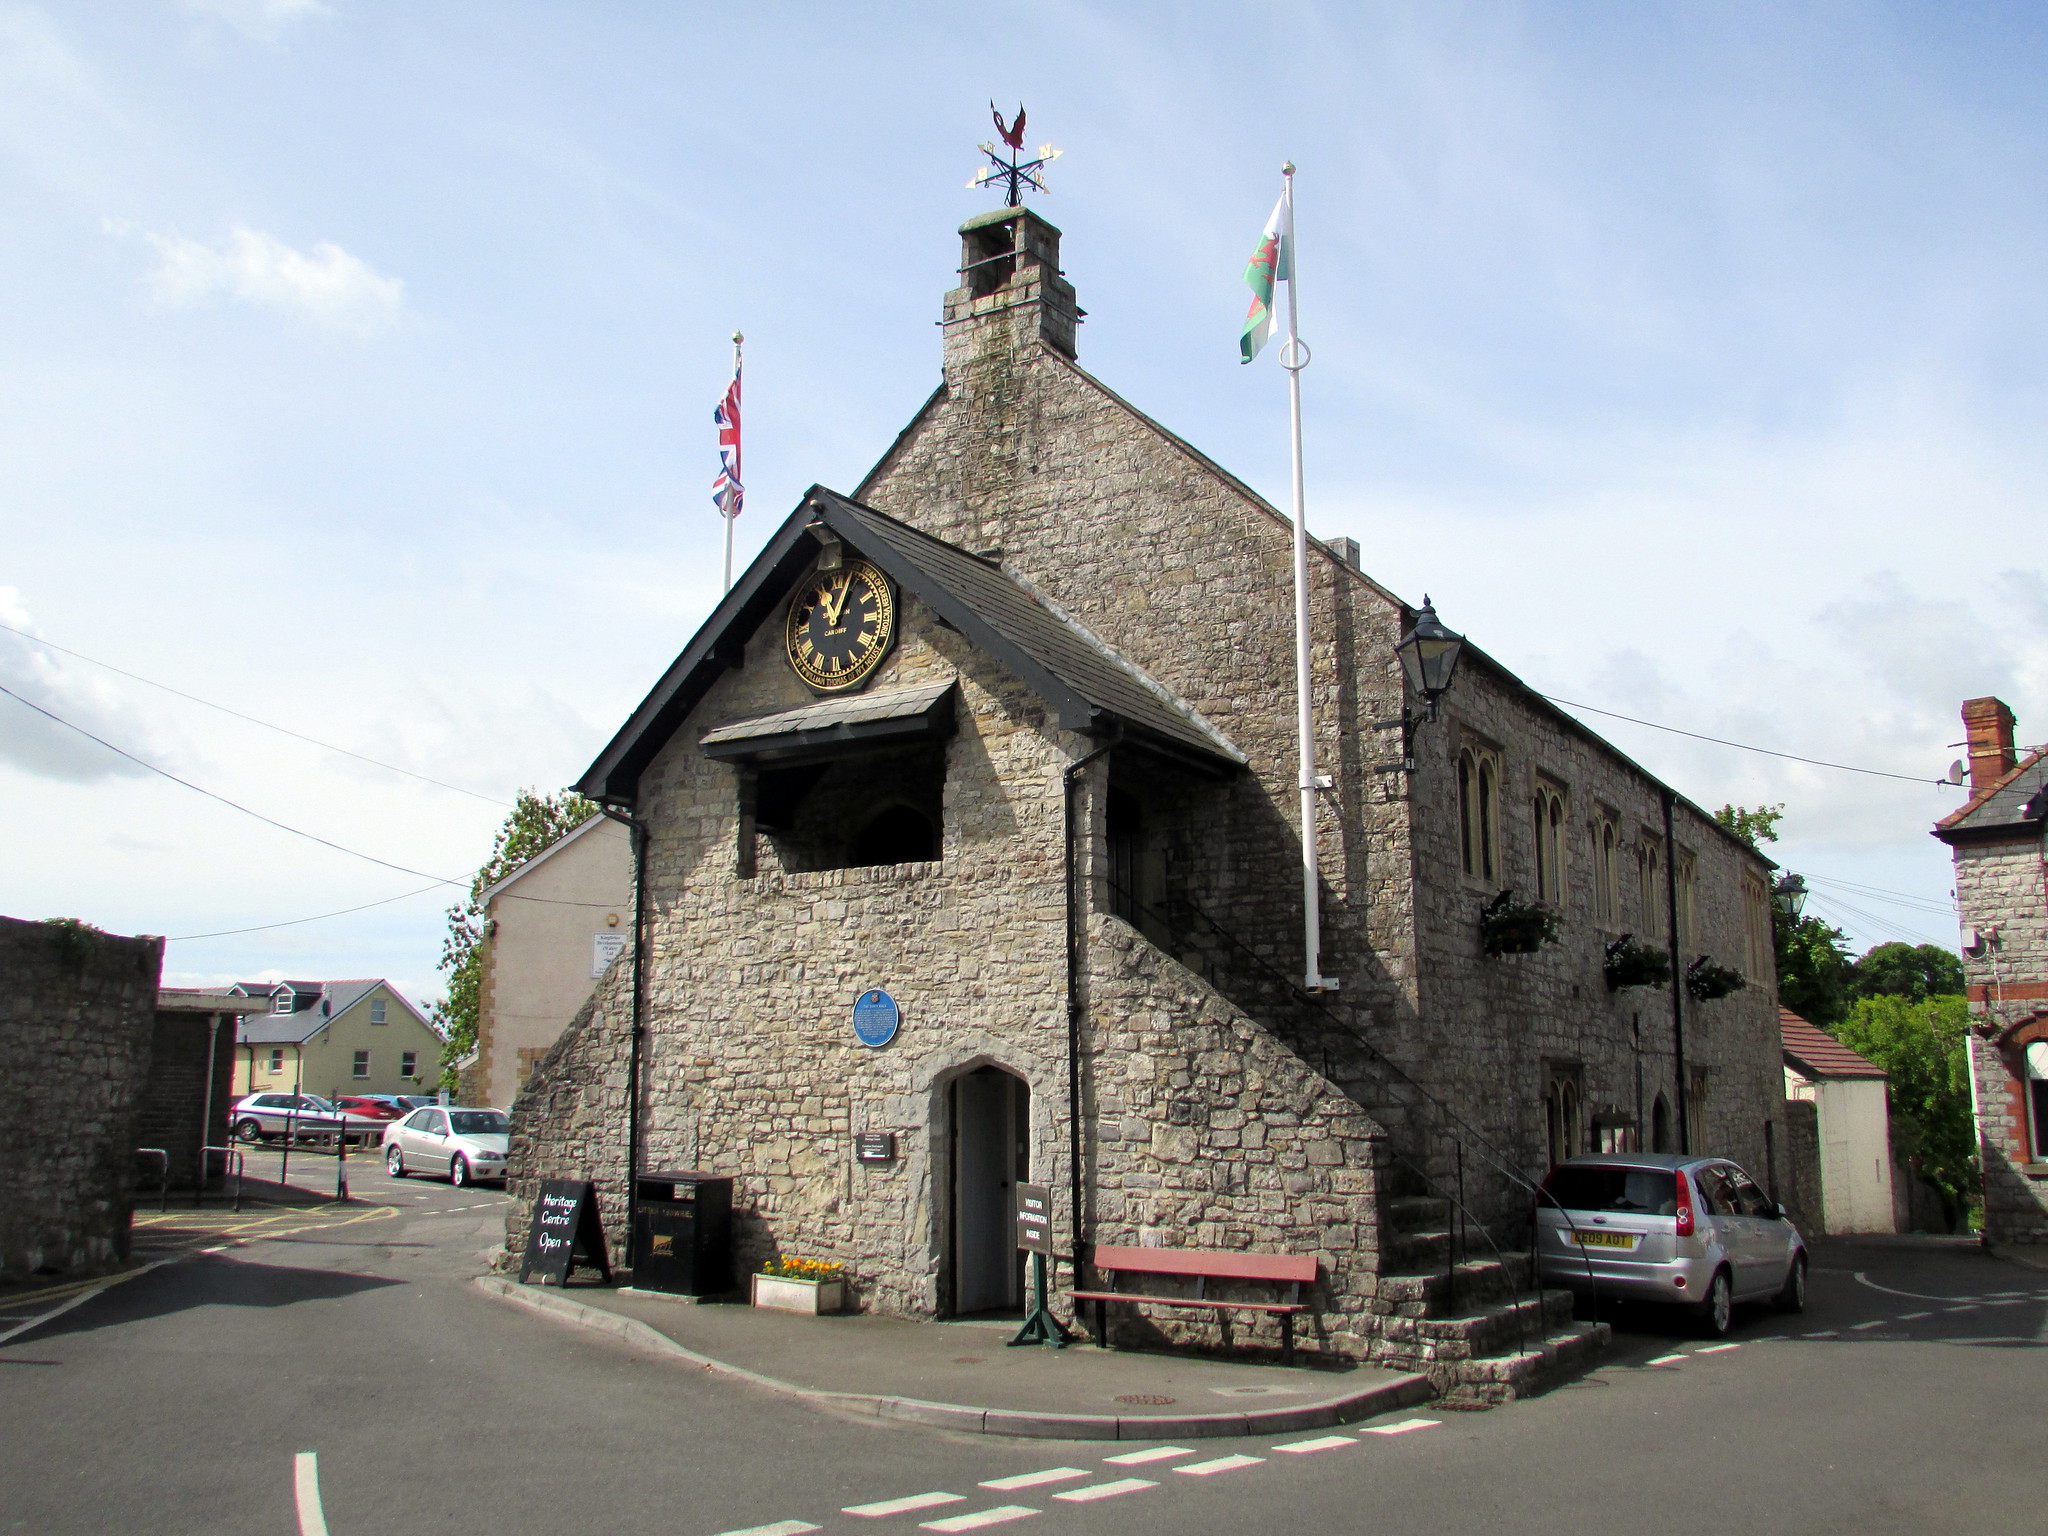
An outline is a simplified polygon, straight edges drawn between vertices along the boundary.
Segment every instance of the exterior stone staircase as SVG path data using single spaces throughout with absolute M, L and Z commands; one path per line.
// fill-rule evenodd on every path
M 1448 1199 L 1408 1193 L 1382 1201 L 1382 1272 L 1372 1307 L 1379 1320 L 1370 1358 L 1375 1363 L 1428 1375 L 1445 1407 L 1489 1407 L 1534 1394 L 1589 1366 L 1611 1339 L 1609 1324 L 1573 1322 L 1571 1292 L 1534 1288 L 1532 1256 L 1515 1252 L 1451 1263 L 1453 1236 Z

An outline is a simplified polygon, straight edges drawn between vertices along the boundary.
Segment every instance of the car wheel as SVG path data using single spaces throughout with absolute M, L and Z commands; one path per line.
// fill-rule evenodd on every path
M 449 1178 L 451 1185 L 458 1188 L 467 1187 L 472 1183 L 471 1172 L 465 1159 L 459 1154 L 451 1159 Z
M 262 1133 L 260 1123 L 253 1118 L 245 1118 L 237 1123 L 234 1128 L 234 1134 L 239 1141 L 251 1144 L 260 1142 Z
M 386 1161 L 386 1171 L 389 1176 L 395 1178 L 406 1178 L 408 1170 L 405 1165 L 401 1149 L 395 1144 L 387 1148 Z
M 1717 1271 L 1710 1283 L 1706 1297 L 1696 1305 L 1694 1316 L 1699 1327 L 1708 1337 L 1721 1338 L 1728 1333 L 1732 1324 L 1733 1308 L 1732 1285 L 1728 1271 L 1723 1269 Z
M 1794 1314 L 1803 1312 L 1805 1308 L 1808 1262 L 1804 1253 L 1796 1253 L 1788 1271 L 1784 1286 L 1775 1298 L 1774 1304 L 1778 1311 Z

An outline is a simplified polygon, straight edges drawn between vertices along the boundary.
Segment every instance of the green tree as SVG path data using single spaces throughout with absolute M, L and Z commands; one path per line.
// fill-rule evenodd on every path
M 1843 1043 L 1886 1070 L 1895 1141 L 1915 1173 L 1928 1180 L 1940 1192 L 1953 1231 L 1972 1201 L 1979 1183 L 1965 1041 L 1969 1018 L 1966 999 L 1959 994 L 1915 1000 L 1896 995 L 1857 999 L 1834 1032 Z
M 434 1019 L 448 1038 L 441 1057 L 441 1086 L 452 1093 L 457 1088 L 455 1063 L 477 1048 L 483 942 L 488 932 L 481 900 L 481 892 L 598 812 L 596 804 L 572 792 L 549 796 L 522 789 L 512 811 L 496 835 L 490 855 L 474 876 L 467 901 L 447 910 L 448 930 L 439 967 L 447 978 L 446 996 L 434 1009 Z
M 1961 996 L 1965 991 L 1964 971 L 1958 955 L 1935 944 L 1910 945 L 1903 942 L 1889 942 L 1872 948 L 1854 964 L 1850 988 L 1855 998 L 1891 996 L 1917 1001 L 1932 997 Z
M 1816 916 L 1804 915 L 1794 918 L 1775 898 L 1772 903 L 1775 956 L 1779 999 L 1783 1005 L 1822 1028 L 1831 1028 L 1845 1017 L 1851 998 L 1852 961 L 1846 934 Z M 1751 809 L 1725 803 L 1714 819 L 1760 852 L 1762 843 L 1778 841 L 1776 829 L 1785 812 L 1782 804 Z

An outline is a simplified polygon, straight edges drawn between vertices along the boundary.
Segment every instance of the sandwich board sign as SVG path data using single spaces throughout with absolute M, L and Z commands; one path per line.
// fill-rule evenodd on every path
M 565 1285 L 571 1272 L 578 1267 L 598 1270 L 607 1285 L 612 1279 L 594 1185 L 588 1181 L 544 1180 L 534 1202 L 520 1275 L 522 1285 L 537 1274 L 542 1284 Z

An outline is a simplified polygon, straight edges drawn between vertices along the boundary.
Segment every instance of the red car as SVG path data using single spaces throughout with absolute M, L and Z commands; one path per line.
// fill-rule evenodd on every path
M 354 1096 L 337 1098 L 333 1101 L 338 1108 L 359 1115 L 383 1121 L 395 1120 L 406 1112 L 401 1105 L 384 1096 Z

